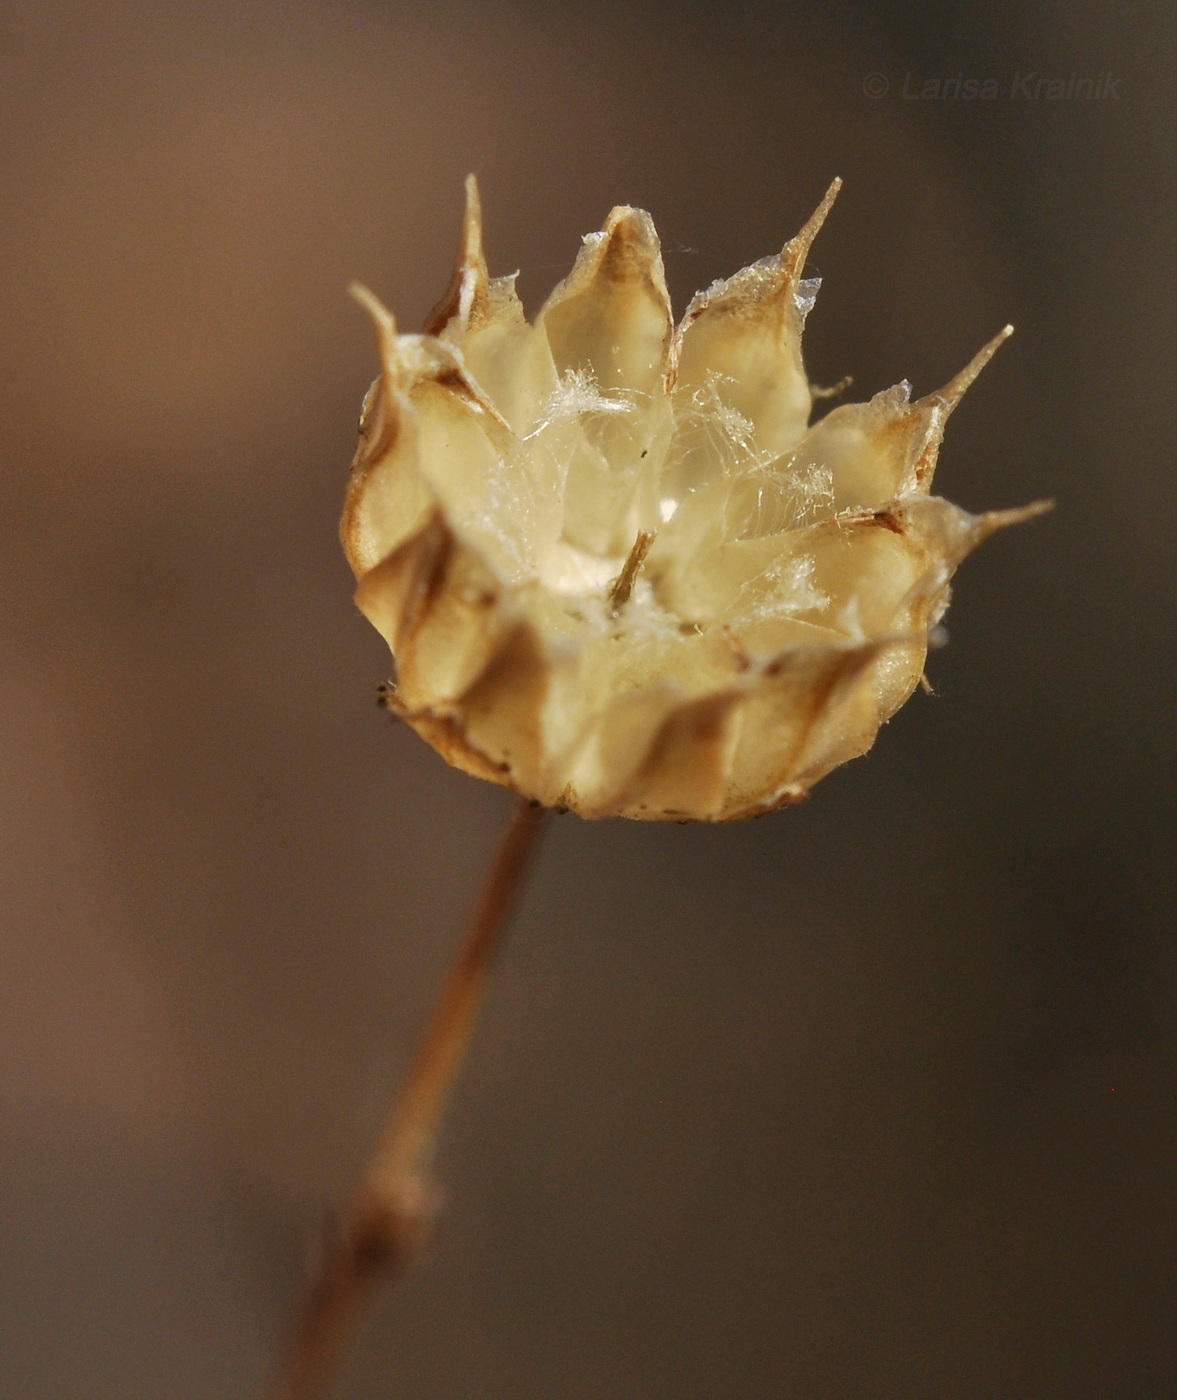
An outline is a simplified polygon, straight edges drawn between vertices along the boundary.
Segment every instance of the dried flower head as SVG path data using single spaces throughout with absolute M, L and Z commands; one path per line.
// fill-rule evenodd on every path
M 357 604 L 392 647 L 398 671 L 386 703 L 454 765 L 538 800 L 592 817 L 723 820 L 755 815 L 798 799 L 833 767 L 863 752 L 921 679 L 929 634 L 944 612 L 955 566 L 989 534 L 1044 507 L 972 515 L 928 492 L 946 419 L 1010 328 L 998 335 L 943 390 L 911 403 L 906 382 L 809 425 L 813 394 L 802 365 L 800 336 L 819 283 L 801 278 L 807 252 L 838 190 L 837 180 L 808 224 L 782 250 L 695 296 L 678 327 L 673 324 L 655 228 L 645 211 L 617 207 L 529 325 L 510 278 L 488 277 L 476 187 L 471 177 L 458 267 L 423 335 L 398 335 L 392 316 L 367 291 L 356 289 L 378 326 L 382 369 L 365 402 L 342 525 L 343 546 L 358 579 Z

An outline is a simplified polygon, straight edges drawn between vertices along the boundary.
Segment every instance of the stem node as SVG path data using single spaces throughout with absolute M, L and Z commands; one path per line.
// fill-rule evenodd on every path
M 323 1393 L 377 1289 L 400 1276 L 426 1244 L 443 1197 L 430 1172 L 438 1137 L 469 1044 L 494 959 L 500 950 L 548 811 L 539 804 L 520 798 L 489 868 L 464 944 L 454 962 L 405 1083 L 388 1116 L 339 1231 L 327 1252 L 297 1319 L 289 1360 L 272 1400 L 309 1400 Z

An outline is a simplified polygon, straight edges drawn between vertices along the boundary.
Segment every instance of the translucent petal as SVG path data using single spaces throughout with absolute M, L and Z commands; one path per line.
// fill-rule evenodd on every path
M 602 394 L 618 392 L 652 396 L 663 391 L 668 352 L 673 326 L 658 239 L 651 218 L 643 211 L 624 206 L 613 209 L 600 233 L 588 235 L 570 275 L 556 287 L 541 311 L 537 323 L 545 329 L 557 371 L 586 373 Z
M 804 433 L 811 407 L 811 396 L 801 357 L 801 334 L 810 299 L 801 289 L 801 274 L 807 253 L 841 185 L 835 181 L 807 225 L 777 256 L 764 259 L 694 297 L 676 337 L 676 398 L 681 401 L 711 394 L 752 425 L 757 450 L 771 458 L 793 448 Z M 687 490 L 705 477 L 699 459 L 706 447 L 692 442 L 684 453 L 683 486 Z

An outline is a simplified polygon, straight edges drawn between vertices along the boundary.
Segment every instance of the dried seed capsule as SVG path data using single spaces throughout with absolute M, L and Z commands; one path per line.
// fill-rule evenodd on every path
M 616 208 L 530 325 L 508 278 L 490 279 L 483 253 L 478 193 L 471 177 L 458 268 L 424 335 L 398 335 L 392 316 L 364 289 L 356 292 L 377 323 L 382 369 L 365 402 L 341 530 L 361 607 L 396 655 L 397 682 L 384 701 L 456 767 L 589 817 L 729 821 L 796 801 L 831 768 L 863 752 L 921 679 L 928 638 L 948 603 L 950 578 L 961 559 L 994 530 L 1040 513 L 1045 504 L 974 516 L 928 493 L 946 418 L 1009 328 L 941 391 L 911 403 L 906 384 L 832 412 L 810 429 L 811 391 L 801 363 L 801 332 L 818 284 L 801 279 L 805 257 L 839 187 L 836 181 L 808 225 L 779 253 L 700 293 L 674 327 L 654 224 L 643 210 Z

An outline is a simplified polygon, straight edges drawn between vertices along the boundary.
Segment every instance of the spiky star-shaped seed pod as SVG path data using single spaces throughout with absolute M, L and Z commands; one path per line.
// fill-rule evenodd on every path
M 490 279 L 483 251 L 478 194 L 471 176 L 459 260 L 450 288 L 421 335 L 403 335 L 371 293 L 356 289 L 377 324 L 382 369 L 365 402 L 341 530 L 361 609 L 391 646 L 398 671 L 387 704 L 455 766 L 581 815 L 721 821 L 755 815 L 799 799 L 833 767 L 863 752 L 921 679 L 929 635 L 948 605 L 950 578 L 962 558 L 997 529 L 1040 513 L 1044 504 L 974 516 L 929 492 L 946 418 L 1010 329 L 1003 330 L 944 389 L 911 403 L 907 383 L 831 412 L 810 429 L 811 391 L 801 360 L 801 332 L 819 284 L 802 278 L 804 260 L 840 185 L 836 180 L 812 219 L 781 251 L 698 294 L 674 327 L 654 224 L 643 210 L 617 207 L 529 325 L 509 277 Z

